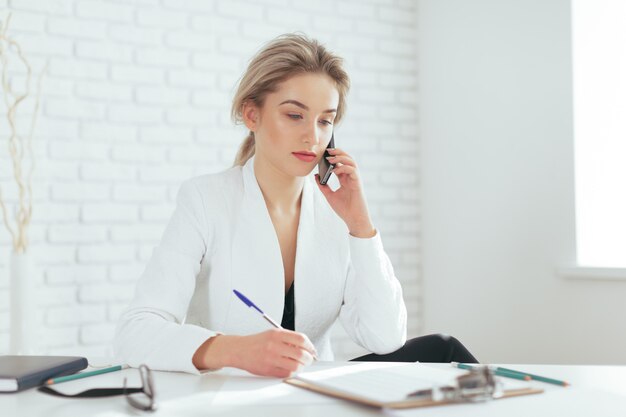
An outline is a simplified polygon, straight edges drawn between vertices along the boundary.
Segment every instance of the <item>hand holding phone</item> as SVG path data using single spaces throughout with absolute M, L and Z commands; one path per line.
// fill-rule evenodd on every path
M 332 173 L 335 168 L 335 164 L 331 164 L 327 159 L 328 156 L 332 156 L 327 151 L 330 147 L 331 149 L 335 147 L 334 140 L 334 131 L 322 158 L 320 160 L 318 164 L 318 169 L 320 181 L 320 185 L 326 185 Z
M 334 132 L 325 152 L 318 164 L 319 174 L 319 183 L 318 187 L 335 213 L 345 222 L 351 235 L 360 238 L 370 238 L 376 235 L 376 230 L 372 223 L 365 198 L 358 168 L 351 156 L 341 149 L 334 148 Z M 340 186 L 335 190 L 326 185 L 332 173 L 336 175 Z M 332 164 L 325 157 L 334 156 L 333 160 L 342 162 Z M 332 155 L 328 152 L 331 148 Z

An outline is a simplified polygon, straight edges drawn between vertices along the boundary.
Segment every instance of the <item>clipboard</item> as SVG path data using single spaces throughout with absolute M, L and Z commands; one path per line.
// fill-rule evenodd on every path
M 496 391 L 495 384 L 499 382 L 488 367 L 465 372 L 457 373 L 457 386 L 448 385 L 441 387 L 444 392 L 439 392 L 431 390 L 420 390 L 407 396 L 386 399 L 370 395 L 361 387 L 339 387 L 327 383 L 323 380 L 314 380 L 303 374 L 285 379 L 285 383 L 325 395 L 378 408 L 401 409 L 438 406 L 503 399 L 543 393 L 543 389 L 539 389 L 531 386 L 526 383 Z M 379 376 L 384 367 L 377 367 L 368 371 L 368 375 L 362 375 L 363 379 Z M 463 383 L 471 394 L 464 397 L 459 394 L 463 392 Z M 421 368 L 416 368 L 416 375 Z M 385 378 L 390 378 L 388 373 Z M 386 380 L 383 384 L 387 382 L 394 382 Z M 412 396 L 417 393 L 421 395 Z M 396 363 L 395 366 L 402 366 Z

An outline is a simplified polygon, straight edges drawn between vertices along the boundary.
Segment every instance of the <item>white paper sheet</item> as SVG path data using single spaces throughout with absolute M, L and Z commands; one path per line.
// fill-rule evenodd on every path
M 383 402 L 400 401 L 406 399 L 408 394 L 419 390 L 427 390 L 437 387 L 452 385 L 456 385 L 456 378 L 468 371 L 452 367 L 433 367 L 426 364 L 416 363 L 398 363 L 370 362 L 368 363 L 359 363 L 323 370 L 313 370 L 300 373 L 297 379 L 318 384 L 330 389 Z M 527 387 L 528 383 L 499 379 L 504 389 L 522 388 Z
M 330 397 L 298 388 L 285 383 L 280 378 L 268 378 L 255 376 L 244 371 L 233 369 L 226 370 L 230 377 L 220 388 L 213 398 L 212 403 L 213 406 L 241 405 L 248 404 L 321 404 L 336 401 Z

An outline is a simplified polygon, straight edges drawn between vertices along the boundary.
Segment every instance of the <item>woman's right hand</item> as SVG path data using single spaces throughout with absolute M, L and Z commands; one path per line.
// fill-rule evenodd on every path
M 264 332 L 242 337 L 237 345 L 233 346 L 232 359 L 235 367 L 246 370 L 251 373 L 258 375 L 269 376 L 284 378 L 312 363 L 315 352 L 315 348 L 306 335 L 285 329 L 272 329 Z
M 316 353 L 315 349 L 308 337 L 304 334 L 284 329 L 273 329 L 247 336 L 219 335 L 208 340 L 206 348 L 201 354 L 200 347 L 196 353 L 203 356 L 201 363 L 207 364 L 206 368 L 219 368 L 225 366 L 236 367 L 257 375 L 285 378 L 313 362 L 313 357 Z M 194 355 L 194 364 L 196 364 L 196 355 Z

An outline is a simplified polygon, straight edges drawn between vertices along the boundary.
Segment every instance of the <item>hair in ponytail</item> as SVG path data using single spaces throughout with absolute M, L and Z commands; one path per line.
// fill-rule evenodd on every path
M 255 151 L 255 145 L 254 132 L 250 131 L 240 146 L 236 155 L 234 166 L 243 165 L 254 155 Z
M 295 33 L 282 35 L 267 43 L 251 60 L 239 83 L 237 91 L 234 97 L 231 112 L 231 117 L 235 123 L 241 123 L 243 119 L 242 111 L 245 103 L 251 101 L 257 106 L 261 108 L 267 95 L 277 90 L 279 84 L 296 75 L 307 73 L 317 73 L 327 75 L 334 81 L 339 94 L 339 102 L 334 123 L 338 124 L 345 112 L 345 101 L 350 85 L 349 77 L 343 67 L 343 60 L 329 51 L 316 40 L 310 39 L 304 35 Z M 238 150 L 233 166 L 243 165 L 254 155 L 255 149 L 254 132 L 249 132 Z

